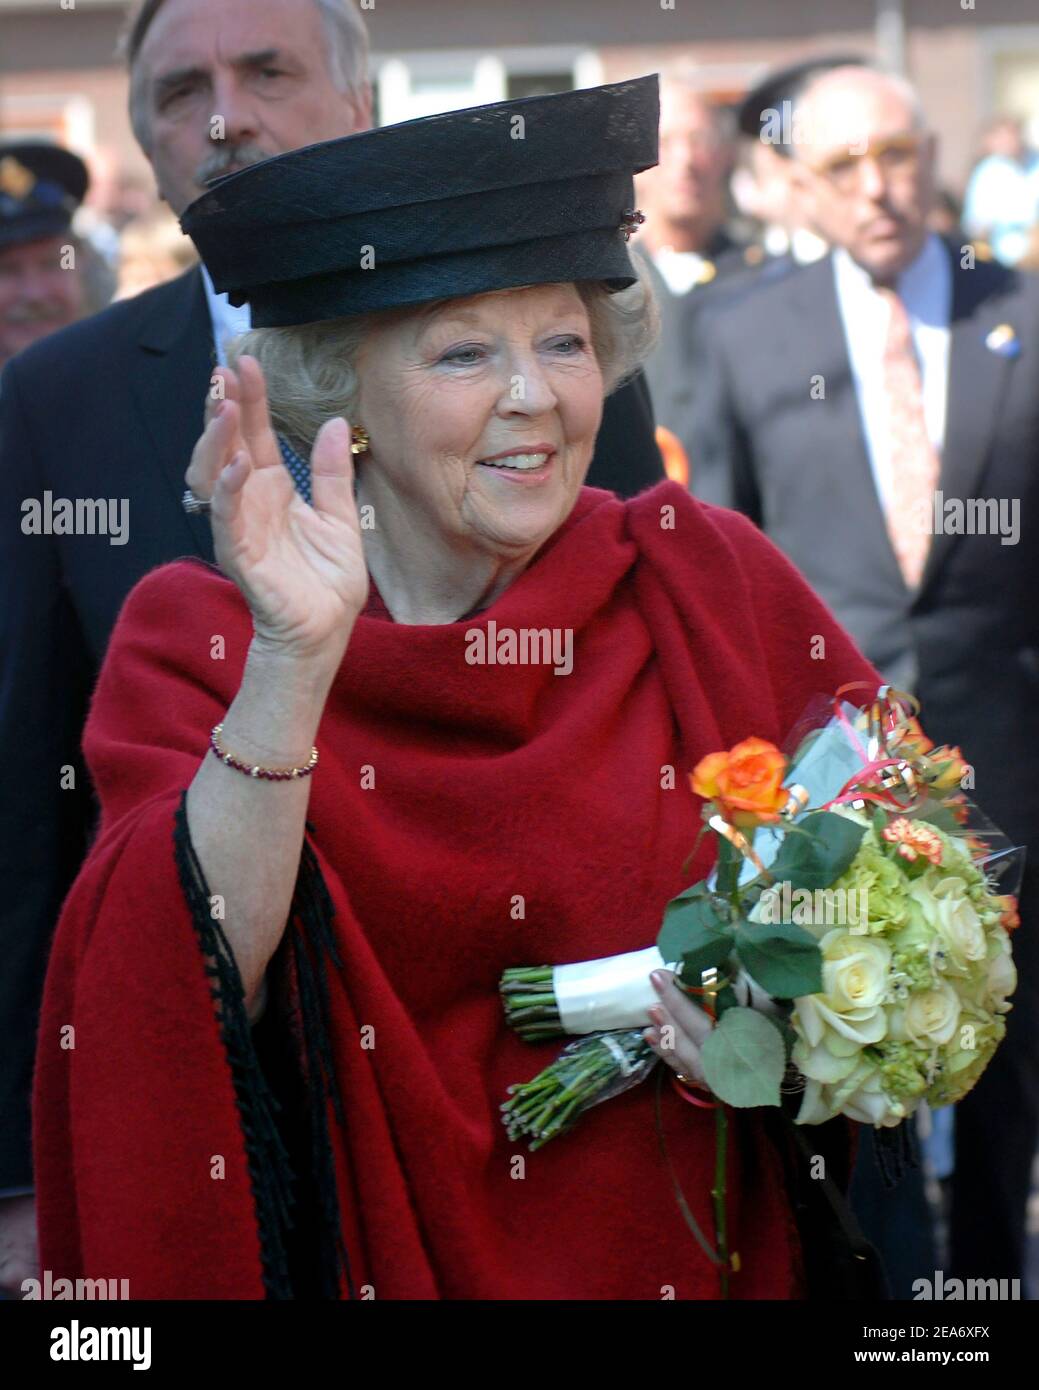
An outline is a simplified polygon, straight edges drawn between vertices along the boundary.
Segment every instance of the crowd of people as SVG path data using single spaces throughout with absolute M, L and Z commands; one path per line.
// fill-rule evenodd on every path
M 892 1188 L 863 1129 L 847 1195 L 898 1299 L 922 1276 L 1026 1280 L 1028 1199 L 1039 1138 L 1039 811 L 1031 753 L 1039 689 L 1039 550 L 1039 162 L 1016 115 L 991 122 L 962 200 L 938 184 L 939 140 L 911 83 L 856 53 L 817 57 L 769 73 L 733 110 L 712 100 L 695 65 L 666 68 L 650 122 L 647 79 L 531 101 L 547 139 L 494 158 L 495 116 L 372 129 L 365 26 L 353 0 L 144 0 L 132 7 L 125 44 L 133 125 L 163 201 L 106 220 L 86 211 L 87 169 L 74 154 L 39 142 L 0 142 L 0 750 L 0 863 L 11 889 L 0 912 L 0 1287 L 13 1298 L 48 1259 L 71 1275 L 133 1274 L 140 1297 L 337 1296 L 370 1280 L 388 1297 L 658 1297 L 689 1241 L 635 1136 L 646 1117 L 637 1103 L 583 1140 L 588 1200 L 577 1200 L 546 1151 L 551 1181 L 522 1198 L 491 1169 L 508 1146 L 483 1101 L 518 1063 L 473 999 L 528 944 L 492 922 L 496 892 L 554 905 L 538 949 L 564 960 L 643 946 L 636 918 L 675 889 L 690 806 L 661 812 L 642 773 L 711 752 L 709 739 L 789 725 L 819 686 L 877 677 L 918 698 L 929 736 L 964 749 L 979 805 L 1031 857 L 1020 893 L 1014 1004 L 1005 1041 L 971 1095 L 912 1123 L 914 1158 Z M 495 607 L 567 625 L 608 658 L 590 685 L 503 676 L 485 687 L 455 679 L 452 632 Z M 744 1219 L 745 1297 L 804 1297 L 778 1193 L 752 1175 L 733 1194 Z M 23 503 L 43 495 L 128 503 L 129 529 L 51 530 L 26 528 Z M 700 1011 L 661 995 L 682 1042 L 662 1059 L 684 1080 L 699 1077 Z M 764 664 L 706 658 L 697 644 L 724 621 L 750 633 Z M 691 1180 L 714 1162 L 674 1101 L 675 1149 Z M 276 1148 L 302 1179 L 292 1236 L 279 1227 Z M 640 814 L 660 832 L 653 873 L 620 843 Z M 679 507 L 685 551 L 661 543 L 648 518 L 660 499 Z M 624 178 L 635 180 L 623 227 L 606 239 L 599 211 Z M 235 1155 L 228 1188 L 202 1180 L 191 1147 Z M 359 1063 L 349 1038 L 377 1018 L 381 1051 Z M 603 799 L 583 826 L 570 779 L 585 777 Z M 387 792 L 375 811 L 353 773 L 370 763 Z M 689 640 L 691 693 L 675 694 L 679 633 Z M 968 499 L 993 500 L 991 527 L 961 525 Z M 280 1089 L 288 1127 L 278 1140 L 264 1097 Z M 435 931 L 443 961 L 408 979 Z M 640 1195 L 623 1214 L 602 1197 L 615 1184 Z M 201 963 L 219 976 L 220 1038 Z M 428 334 L 456 357 L 429 364 L 421 347 Z M 520 1250 L 502 1231 L 555 1230 Z M 232 906 L 214 938 L 210 889 Z M 673 710 L 674 748 L 649 717 Z M 356 265 L 361 242 L 376 246 L 375 271 Z M 676 1296 L 711 1297 L 706 1273 Z M 570 181 L 562 211 L 544 188 Z M 747 1163 L 764 1140 L 748 1120 Z M 615 776 L 632 800 L 609 802 Z M 305 1051 L 296 1077 L 289 1033 Z M 210 660 L 215 633 L 232 655 Z
M 745 102 L 738 125 L 751 148 L 738 157 L 768 191 L 770 226 L 781 227 L 788 245 L 754 264 L 720 245 L 719 186 L 729 165 L 716 118 L 685 78 L 662 99 L 662 165 L 646 175 L 647 247 L 672 344 L 647 365 L 657 419 L 678 436 L 689 458 L 693 494 L 748 514 L 790 557 L 877 667 L 894 685 L 918 694 L 935 737 L 970 748 L 980 799 L 1020 843 L 1034 843 L 1039 818 L 1028 766 L 1009 731 L 1029 726 L 1035 701 L 1035 634 L 1027 596 L 1038 576 L 1026 529 L 1035 505 L 1036 385 L 1022 361 L 1039 312 L 1039 281 L 999 261 L 990 245 L 935 230 L 937 140 L 911 86 L 843 56 L 774 73 Z M 1037 1111 L 1033 941 L 1021 934 L 1021 984 L 1008 1042 L 986 1083 L 956 1108 L 954 1141 L 949 1115 L 937 1113 L 927 1147 L 947 1201 L 948 1262 L 960 1272 L 993 1264 L 1021 1273 Z M 915 1272 L 937 1259 L 919 1171 L 892 1192 L 872 1191 L 874 1171 L 861 1160 L 854 1190 L 866 1225 L 906 1294 Z M 931 499 L 940 491 L 945 498 L 981 496 L 1012 500 L 1020 509 L 1021 534 L 958 535 L 936 523 Z M 786 102 L 799 118 L 804 140 L 763 144 L 762 112 L 782 111 Z M 675 264 L 696 267 L 702 291 L 674 284 Z M 993 203 L 971 205 L 980 230 L 997 228 Z M 1025 921 L 1034 910 L 1034 866 L 1022 894 Z M 931 521 L 916 524 L 922 498 Z M 682 152 L 668 168 L 669 141 Z M 849 149 L 852 128 L 864 154 Z

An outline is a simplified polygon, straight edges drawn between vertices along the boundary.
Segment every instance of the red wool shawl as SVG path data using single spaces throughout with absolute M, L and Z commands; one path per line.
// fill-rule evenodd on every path
M 702 756 L 753 734 L 781 742 L 812 696 L 877 676 L 790 564 L 741 516 L 700 504 L 668 482 L 627 503 L 586 487 L 567 520 L 508 590 L 478 617 L 439 626 L 395 625 L 376 594 L 357 623 L 320 725 L 307 840 L 292 920 L 312 938 L 294 963 L 279 949 L 269 1005 L 291 1031 L 311 1081 L 324 1074 L 333 1097 L 318 1102 L 335 1176 L 332 1214 L 350 1262 L 337 1293 L 382 1298 L 696 1299 L 717 1297 L 717 1278 L 680 1215 L 655 1134 L 652 1082 L 591 1111 L 574 1131 L 533 1154 L 507 1139 L 498 1111 L 510 1083 L 531 1077 L 558 1053 L 557 1043 L 525 1044 L 505 1028 L 496 986 L 504 966 L 565 962 L 646 947 L 655 940 L 665 902 L 709 867 L 704 857 L 682 874 L 700 820 L 686 774 Z M 252 625 L 239 591 L 210 566 L 184 561 L 154 571 L 133 590 L 120 617 L 94 698 L 84 748 L 102 807 L 99 835 L 62 912 L 49 969 L 38 1044 L 34 1132 L 42 1265 L 58 1277 L 128 1277 L 131 1298 L 289 1297 L 270 1226 L 278 1195 L 249 1042 L 226 959 L 218 978 L 202 968 L 207 888 L 191 880 L 190 841 L 173 842 L 182 796 L 239 685 Z M 730 1245 L 742 1259 L 731 1289 L 735 1298 L 800 1296 L 800 1249 L 775 1150 L 755 1112 L 733 1112 L 729 1190 Z M 669 1152 L 696 1219 L 710 1236 L 715 1119 L 664 1088 L 661 1114 Z M 572 629 L 573 672 L 556 676 L 552 665 L 467 664 L 467 633 L 494 620 L 498 629 Z M 327 998 L 319 1009 L 317 926 L 330 921 L 335 958 L 324 952 Z M 328 1048 L 323 1062 L 307 1033 L 322 1012 Z M 271 815 L 278 815 L 279 786 L 269 785 Z

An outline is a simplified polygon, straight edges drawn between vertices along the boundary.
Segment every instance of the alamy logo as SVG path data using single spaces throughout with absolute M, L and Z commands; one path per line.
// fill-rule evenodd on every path
M 554 675 L 567 675 L 573 670 L 573 630 L 554 628 L 499 628 L 494 620 L 489 620 L 486 630 L 481 628 L 468 629 L 465 634 L 466 646 L 465 661 L 471 665 L 554 665 Z
M 22 515 L 21 530 L 27 535 L 108 535 L 110 545 L 125 545 L 128 539 L 128 498 L 55 498 L 50 490 L 45 490 L 42 498 L 27 498 L 21 504 Z
M 44 1300 L 129 1300 L 129 1279 L 101 1278 L 93 1279 L 83 1278 L 71 1279 L 62 1277 L 55 1279 L 50 1269 L 44 1270 L 42 1280 L 31 1278 L 22 1281 L 23 1301 Z
M 72 1320 L 69 1327 L 56 1327 L 51 1330 L 50 1358 L 54 1361 L 131 1361 L 135 1370 L 148 1370 L 151 1366 L 151 1327 L 102 1327 L 82 1326 L 78 1320 Z
M 946 1279 L 942 1270 L 934 1270 L 934 1279 L 922 1278 L 913 1281 L 913 1301 L 1012 1301 L 1021 1299 L 1021 1279 Z
M 936 490 L 930 500 L 924 498 L 913 504 L 915 514 L 912 521 L 924 535 L 979 536 L 988 535 L 999 536 L 1001 545 L 1016 545 L 1020 538 L 1020 498 L 947 498 L 942 490 Z
M 850 926 L 853 931 L 865 932 L 868 924 L 868 889 L 794 889 L 787 879 L 780 884 L 771 886 L 763 891 L 759 900 L 758 921 L 769 924 L 783 923 Z

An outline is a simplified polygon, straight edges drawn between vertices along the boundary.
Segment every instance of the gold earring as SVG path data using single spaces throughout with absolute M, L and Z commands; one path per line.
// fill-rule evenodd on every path
M 352 434 L 351 453 L 355 456 L 359 455 L 368 451 L 370 447 L 370 437 L 366 429 L 361 426 L 352 427 Z

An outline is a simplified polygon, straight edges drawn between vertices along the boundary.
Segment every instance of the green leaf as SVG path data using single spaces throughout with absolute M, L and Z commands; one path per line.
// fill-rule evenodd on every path
M 855 857 L 865 830 L 864 826 L 832 812 L 817 812 L 806 817 L 787 832 L 778 853 L 768 870 L 777 884 L 788 880 L 793 888 L 805 888 L 812 890 L 829 887 L 845 870 Z
M 665 909 L 665 916 L 670 909 L 685 902 L 698 899 L 709 898 L 713 895 L 705 880 L 700 880 L 681 892 L 668 903 Z
M 690 955 L 706 952 L 706 963 L 702 968 L 719 965 L 732 949 L 733 933 L 726 906 L 717 902 L 704 885 L 700 884 L 673 899 L 665 910 L 664 921 L 656 943 L 665 962 L 676 962 Z
M 727 1011 L 705 1040 L 701 1053 L 707 1084 L 724 1103 L 740 1108 L 780 1105 L 780 1084 L 785 1070 L 786 1058 L 782 1035 L 769 1019 L 749 1008 L 739 1007 Z
M 741 922 L 735 932 L 736 947 L 742 964 L 757 983 L 777 999 L 790 999 L 822 991 L 822 959 L 818 944 L 813 936 L 801 926 L 791 922 L 761 923 Z

